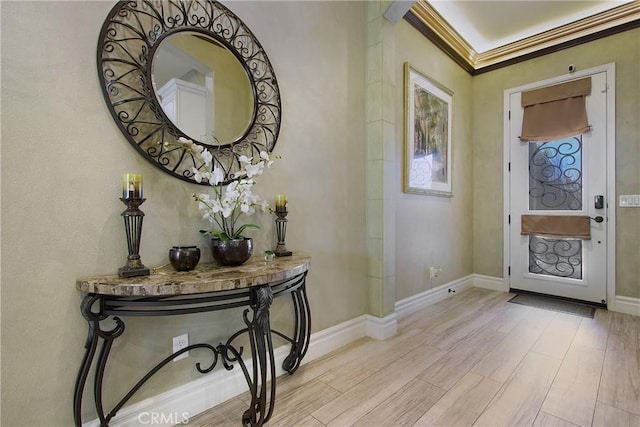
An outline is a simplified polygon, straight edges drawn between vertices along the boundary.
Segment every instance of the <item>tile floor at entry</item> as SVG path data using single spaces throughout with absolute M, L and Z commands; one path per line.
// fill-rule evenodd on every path
M 640 317 L 610 312 L 598 309 L 593 319 L 507 303 L 512 294 L 472 288 L 399 321 L 398 335 L 385 341 L 364 338 L 300 367 L 294 376 L 279 376 L 275 412 L 268 425 L 273 426 L 535 426 L 601 426 L 605 427 L 640 426 Z M 239 426 L 241 413 L 247 408 L 248 394 L 245 393 L 191 419 L 188 426 Z

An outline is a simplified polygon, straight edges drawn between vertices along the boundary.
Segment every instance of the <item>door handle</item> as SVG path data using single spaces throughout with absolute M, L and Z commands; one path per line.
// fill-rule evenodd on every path
M 590 217 L 590 219 L 595 221 L 597 223 L 602 223 L 604 220 L 605 219 L 601 216 L 597 216 L 595 217 Z

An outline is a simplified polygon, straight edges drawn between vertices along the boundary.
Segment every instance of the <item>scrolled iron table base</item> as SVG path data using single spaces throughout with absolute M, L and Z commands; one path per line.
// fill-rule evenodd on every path
M 177 356 L 190 350 L 203 349 L 211 352 L 212 362 L 204 368 L 198 361 L 194 366 L 202 374 L 210 373 L 219 363 L 227 370 L 239 365 L 252 395 L 249 407 L 242 416 L 242 424 L 248 426 L 261 426 L 269 420 L 274 410 L 276 383 L 275 363 L 272 336 L 276 335 L 291 344 L 290 352 L 283 362 L 283 369 L 291 375 L 297 370 L 308 349 L 311 323 L 309 305 L 306 293 L 306 268 L 305 271 L 283 280 L 237 289 L 183 295 L 155 296 L 114 296 L 96 293 L 87 293 L 81 304 L 81 312 L 88 324 L 88 333 L 85 345 L 85 354 L 78 373 L 74 394 L 74 419 L 76 427 L 82 426 L 82 400 L 91 367 L 96 360 L 93 382 L 95 409 L 101 426 L 108 426 L 117 413 L 144 384 Z M 106 411 L 103 405 L 103 382 L 108 359 L 114 341 L 125 332 L 125 323 L 121 318 L 133 316 L 157 316 L 180 315 L 228 309 L 247 306 L 242 315 L 245 327 L 231 335 L 227 340 L 214 345 L 207 343 L 192 344 L 162 359 L 131 387 L 111 410 Z M 293 332 L 291 336 L 270 328 L 270 309 L 273 299 L 287 294 L 291 296 L 294 311 Z M 251 367 L 247 366 L 243 358 L 243 348 L 234 345 L 236 338 L 247 335 L 251 353 Z M 111 324 L 109 328 L 103 327 L 107 323 Z

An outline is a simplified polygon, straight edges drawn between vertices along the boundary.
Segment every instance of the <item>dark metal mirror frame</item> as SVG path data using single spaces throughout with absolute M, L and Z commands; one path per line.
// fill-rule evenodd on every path
M 203 167 L 187 151 L 174 145 L 165 146 L 162 142 L 174 142 L 180 137 L 189 138 L 165 114 L 155 94 L 152 82 L 152 63 L 155 51 L 165 37 L 184 31 L 206 35 L 220 43 L 235 55 L 247 73 L 254 96 L 253 119 L 243 135 L 234 141 L 217 141 L 211 144 L 203 141 L 193 141 L 210 151 L 214 158 L 214 164 L 225 171 L 224 185 L 234 180 L 233 174 L 239 170 L 238 156 L 245 155 L 259 161 L 259 151 L 272 152 L 278 136 L 281 120 L 281 99 L 275 74 L 266 53 L 251 31 L 234 13 L 218 2 L 209 0 L 190 0 L 156 1 L 132 0 L 118 2 L 109 14 L 103 25 L 98 42 L 97 65 L 104 98 L 115 121 L 127 139 L 145 158 L 164 171 L 183 180 L 195 183 L 193 169 Z

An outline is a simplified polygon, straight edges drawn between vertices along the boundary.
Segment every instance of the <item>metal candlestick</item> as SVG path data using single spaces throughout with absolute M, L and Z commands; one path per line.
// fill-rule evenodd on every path
M 288 213 L 286 209 L 280 210 L 276 209 L 276 214 L 278 218 L 275 220 L 276 226 L 277 237 L 278 243 L 274 252 L 277 257 L 285 256 L 291 256 L 292 252 L 287 250 L 285 242 L 286 230 L 288 219 L 287 221 L 286 217 Z
M 120 278 L 149 275 L 150 271 L 149 268 L 145 267 L 141 261 L 139 253 L 142 225 L 144 214 L 138 207 L 147 199 L 141 198 L 119 198 L 128 208 L 120 214 L 124 219 L 128 250 L 127 263 L 122 267 L 118 269 L 118 274 Z

